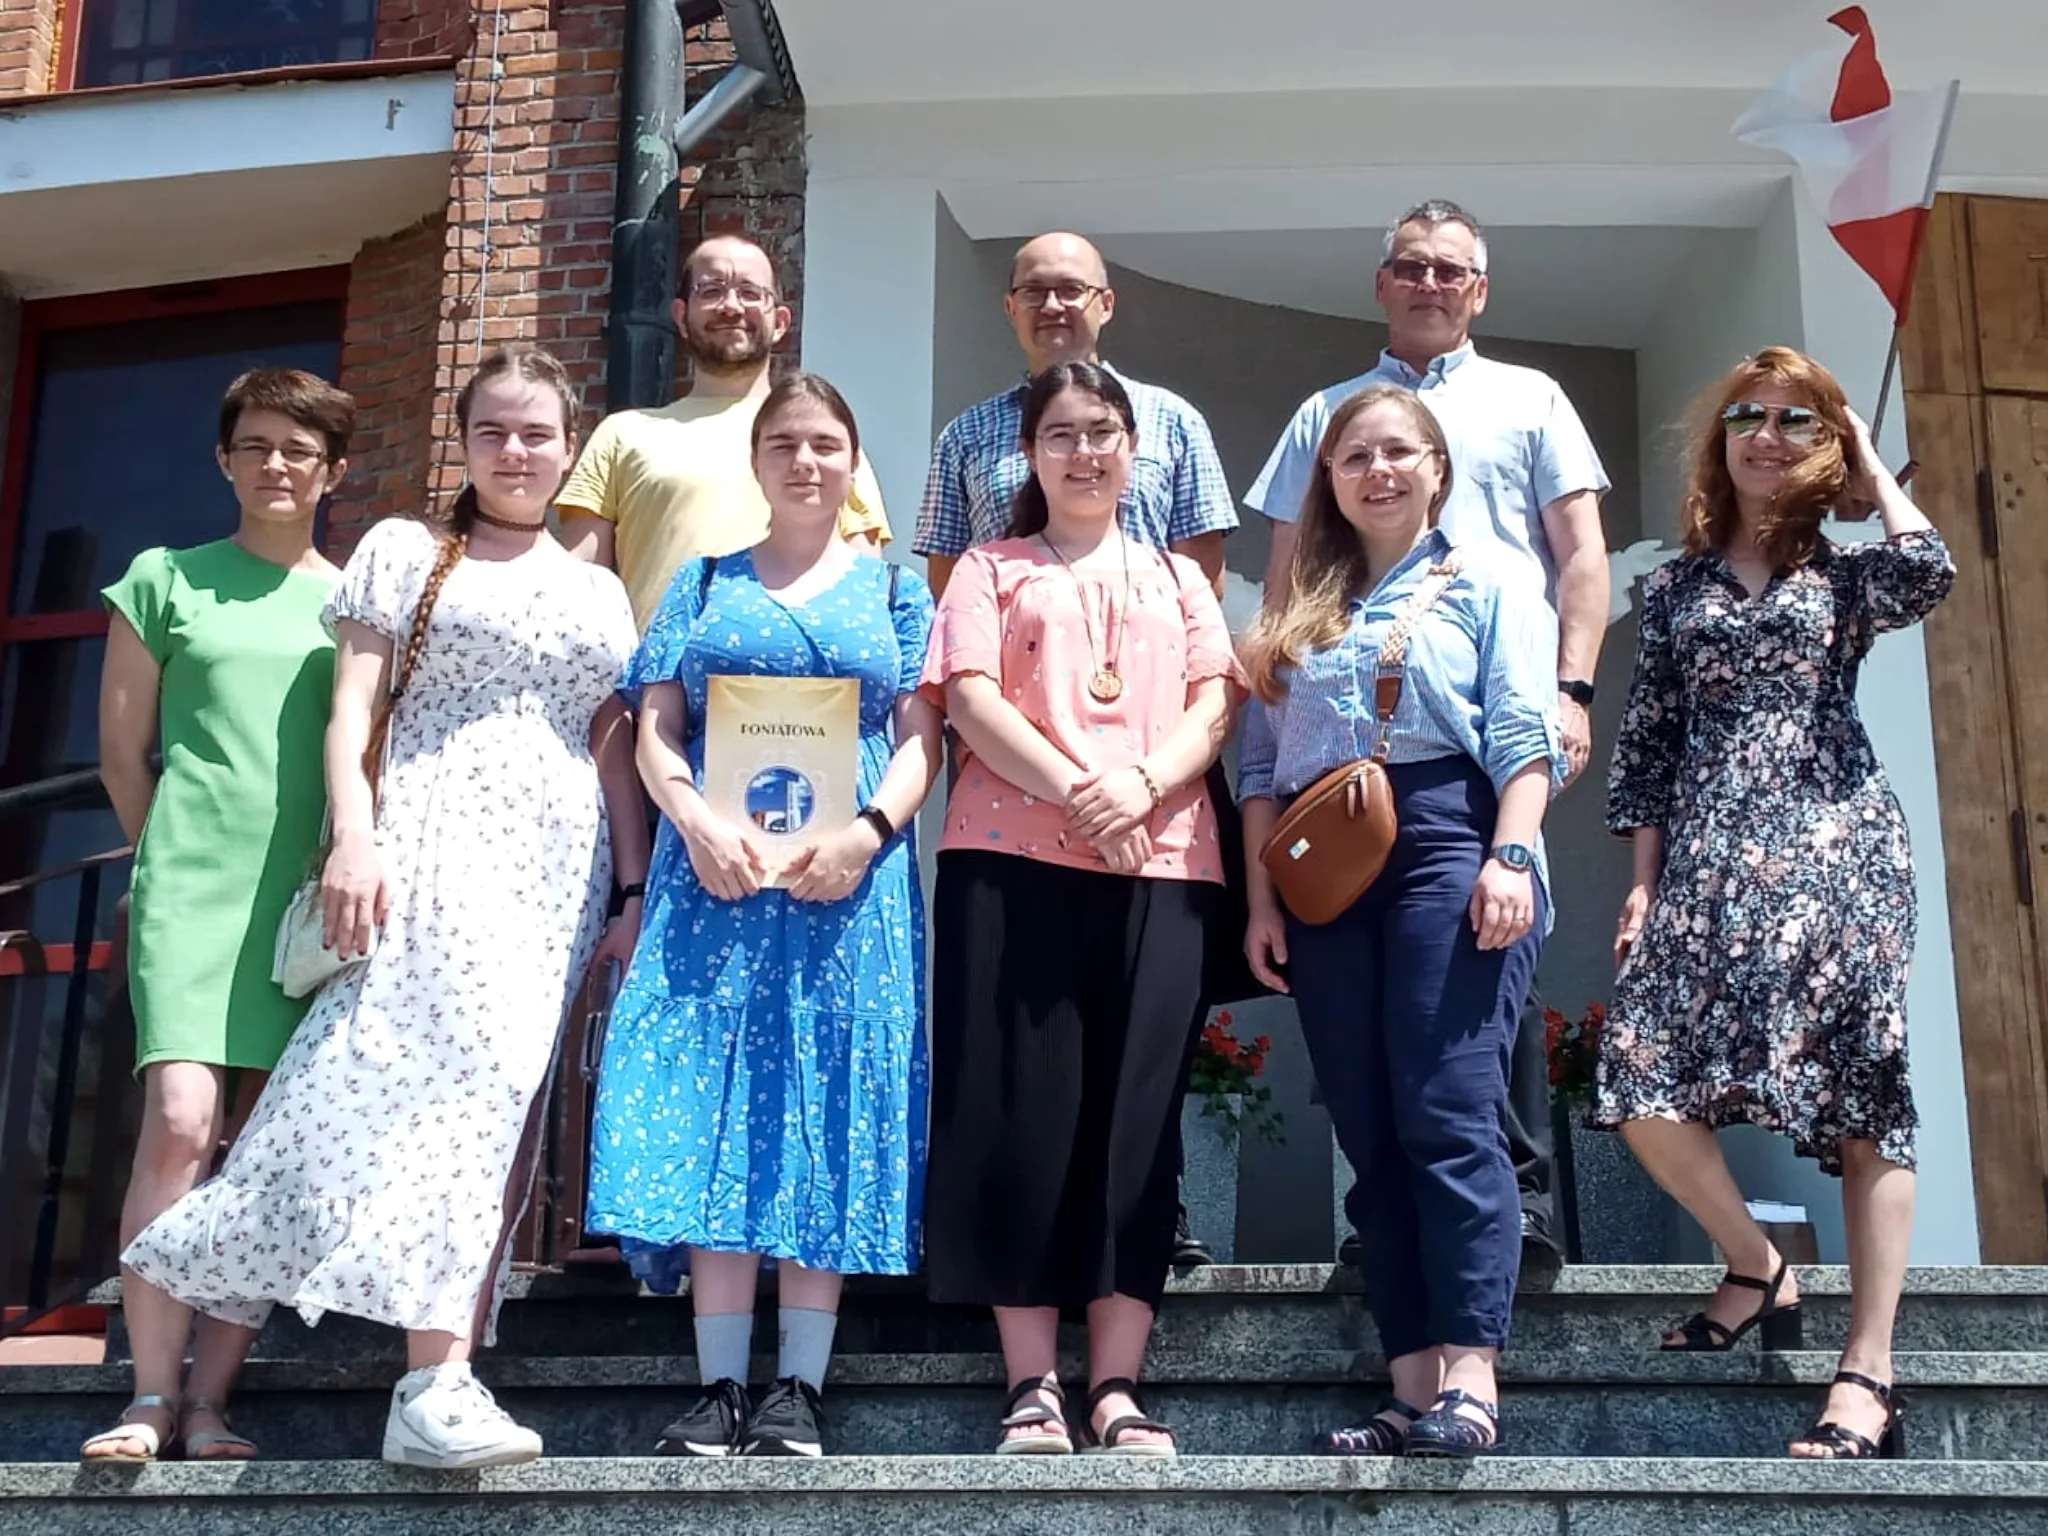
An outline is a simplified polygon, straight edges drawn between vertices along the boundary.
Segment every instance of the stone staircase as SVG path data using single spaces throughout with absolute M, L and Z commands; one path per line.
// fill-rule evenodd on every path
M 1180 1429 L 1184 1458 L 1174 1465 L 1089 1457 L 1000 1461 L 990 1456 L 1004 1375 L 987 1315 L 929 1306 L 914 1281 L 850 1285 L 828 1405 L 824 1462 L 683 1462 L 647 1457 L 660 1428 L 695 1397 L 688 1302 L 638 1295 L 620 1269 L 518 1278 L 481 1374 L 513 1413 L 545 1435 L 549 1459 L 528 1467 L 459 1475 L 389 1468 L 374 1460 L 400 1352 L 395 1334 L 337 1316 L 312 1331 L 281 1315 L 260 1341 L 235 1404 L 237 1426 L 279 1459 L 250 1465 L 80 1469 L 75 1447 L 126 1401 L 125 1342 L 116 1311 L 106 1365 L 0 1368 L 0 1530 L 61 1536 L 100 1531 L 438 1533 L 500 1532 L 523 1520 L 578 1534 L 713 1528 L 723 1533 L 942 1532 L 949 1536 L 1131 1531 L 1606 1536 L 1615 1532 L 1714 1531 L 1725 1536 L 1868 1536 L 2048 1532 L 2048 1269 L 1914 1270 L 1900 1323 L 1898 1374 L 1911 1396 L 1906 1464 L 1795 1465 L 1781 1449 L 1817 1406 L 1846 1324 L 1846 1276 L 1836 1268 L 1805 1270 L 1806 1351 L 1682 1357 L 1655 1352 L 1658 1330 L 1694 1307 L 1718 1273 L 1705 1268 L 1570 1267 L 1550 1289 L 1524 1291 L 1503 1376 L 1510 1454 L 1463 1466 L 1306 1457 L 1312 1434 L 1370 1405 L 1385 1375 L 1353 1273 L 1310 1265 L 1207 1268 L 1173 1282 L 1148 1365 L 1149 1405 Z M 773 1338 L 771 1296 L 757 1337 Z

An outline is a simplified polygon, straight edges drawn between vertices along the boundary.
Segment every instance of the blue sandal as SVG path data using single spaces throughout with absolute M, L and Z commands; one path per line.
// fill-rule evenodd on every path
M 1401 1455 L 1407 1448 L 1408 1434 L 1414 1423 L 1423 1417 L 1422 1411 L 1398 1398 L 1392 1398 L 1377 1414 L 1362 1425 L 1344 1427 L 1328 1432 L 1323 1438 L 1321 1449 L 1324 1454 L 1344 1456 L 1392 1457 Z M 1407 1422 L 1398 1426 L 1388 1420 L 1390 1414 Z
M 1441 1394 L 1429 1412 L 1416 1420 L 1409 1430 L 1406 1449 L 1409 1456 L 1467 1459 L 1499 1450 L 1501 1443 L 1498 1407 L 1454 1388 Z M 1461 1406 L 1476 1409 L 1485 1416 L 1483 1424 L 1459 1410 Z

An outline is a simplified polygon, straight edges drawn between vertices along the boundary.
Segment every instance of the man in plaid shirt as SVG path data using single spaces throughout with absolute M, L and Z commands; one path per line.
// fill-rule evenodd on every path
M 1121 510 L 1124 530 L 1135 539 L 1195 558 L 1221 594 L 1224 535 L 1239 522 L 1207 422 L 1193 406 L 1172 392 L 1117 374 L 1131 396 L 1136 416 L 1135 463 Z M 916 526 L 913 550 L 925 558 L 932 591 L 941 593 L 955 563 L 969 548 L 1001 536 L 1008 524 L 1012 499 L 1030 472 L 1019 438 L 1026 382 L 1021 380 L 1009 389 L 969 408 L 947 425 L 936 445 Z M 1085 238 L 1053 232 L 1027 242 L 1013 260 L 1005 307 L 1026 359 L 1027 377 L 1066 360 L 1099 362 L 1099 334 L 1114 314 L 1115 300 L 1101 255 Z

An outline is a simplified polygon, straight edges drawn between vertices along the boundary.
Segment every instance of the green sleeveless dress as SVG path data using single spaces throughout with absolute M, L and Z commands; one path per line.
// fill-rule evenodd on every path
M 277 924 L 317 850 L 325 801 L 322 749 L 331 698 L 335 647 L 322 619 L 334 578 L 282 569 L 225 540 L 186 550 L 146 549 L 103 595 L 108 607 L 128 621 L 161 668 L 159 711 L 163 767 L 137 850 L 131 888 L 129 973 L 137 1030 L 137 1071 L 155 1061 L 187 1061 L 268 1071 L 273 1067 L 310 1000 L 290 1001 L 270 980 Z

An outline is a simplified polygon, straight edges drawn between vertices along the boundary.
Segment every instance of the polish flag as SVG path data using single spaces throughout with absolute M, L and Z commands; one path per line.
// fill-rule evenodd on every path
M 1833 235 L 1854 261 L 1878 283 L 1902 324 L 1907 311 L 1957 84 L 1931 91 L 1893 92 L 1880 65 L 1870 22 L 1861 6 L 1848 6 L 1827 19 L 1844 34 L 1834 46 L 1802 59 L 1734 125 L 1734 136 L 1746 143 L 1775 149 L 1795 160 Z

